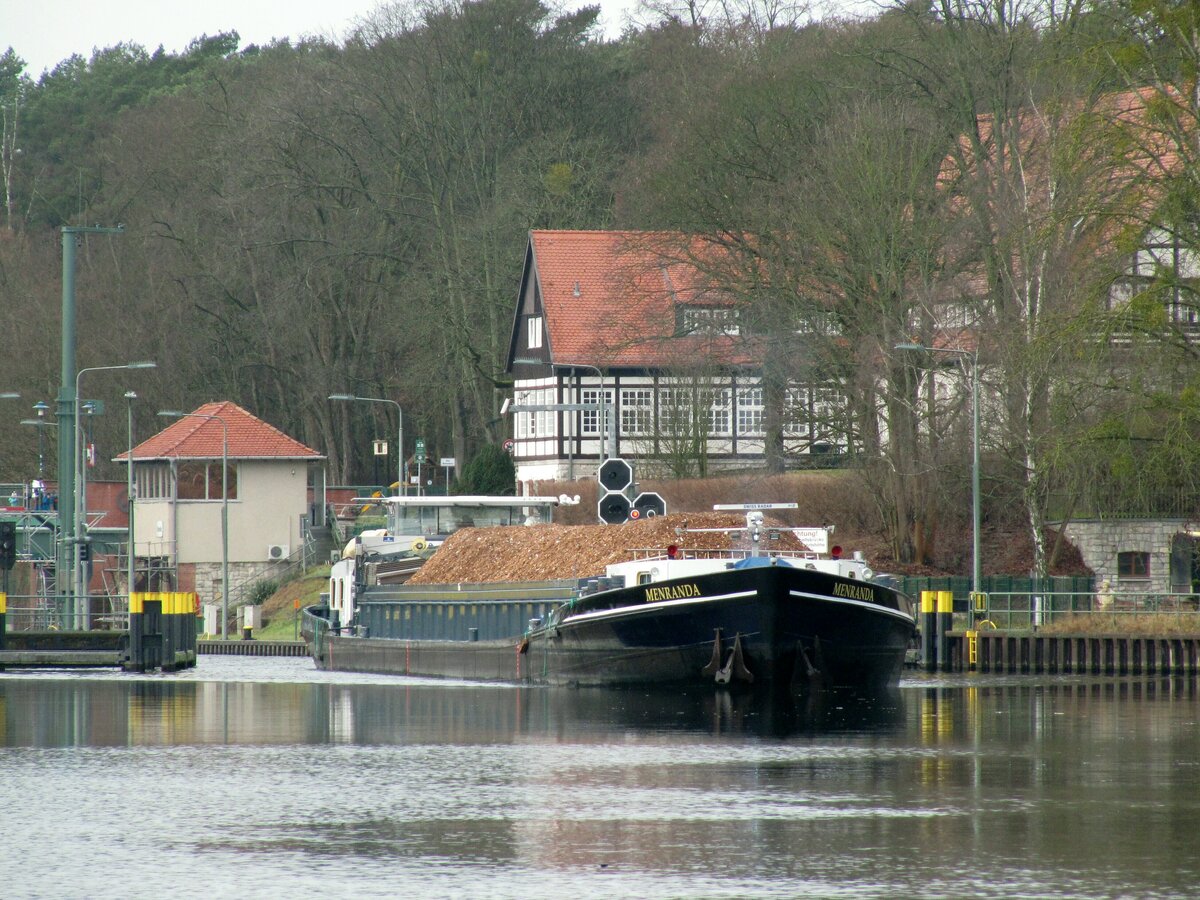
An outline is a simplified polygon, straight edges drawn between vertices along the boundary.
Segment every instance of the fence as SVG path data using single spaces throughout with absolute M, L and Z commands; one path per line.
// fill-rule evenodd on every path
M 84 609 L 73 609 L 71 599 L 61 595 L 28 595 L 8 594 L 7 609 L 7 630 L 11 632 L 32 631 L 83 631 L 89 619 L 93 630 L 127 630 L 129 619 L 128 595 L 92 595 L 90 615 L 85 615 Z
M 976 622 L 986 622 L 1000 630 L 1023 630 L 1050 625 L 1057 619 L 1080 613 L 1101 613 L 1113 616 L 1116 622 L 1125 617 L 1164 613 L 1196 616 L 1196 626 L 1200 630 L 1200 599 L 1197 595 L 1138 592 L 1109 592 L 1101 595 L 1093 592 L 1013 591 L 995 591 L 985 595 L 983 608 L 975 611 Z

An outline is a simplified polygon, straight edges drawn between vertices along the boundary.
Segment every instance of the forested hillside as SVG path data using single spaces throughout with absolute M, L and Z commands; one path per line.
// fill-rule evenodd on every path
M 21 392 L 22 401 L 0 401 L 0 480 L 25 479 L 37 464 L 36 429 L 17 426 L 33 402 L 57 396 L 62 224 L 124 224 L 124 234 L 85 237 L 78 252 L 79 366 L 157 359 L 157 372 L 101 375 L 88 394 L 113 398 L 96 426 L 102 477 L 126 440 L 121 393 L 135 387 L 137 432 L 158 428 L 153 411 L 228 398 L 329 456 L 334 483 L 371 477 L 370 438 L 394 434 L 394 406 L 329 403 L 331 392 L 394 399 L 434 455 L 465 459 L 505 437 L 503 366 L 527 233 L 532 228 L 674 229 L 707 237 L 742 263 L 725 285 L 782 335 L 807 334 L 806 365 L 850 387 L 834 426 L 850 434 L 900 559 L 920 560 L 962 511 L 969 478 L 963 417 L 917 413 L 917 372 L 896 344 L 929 338 L 944 308 L 989 337 L 992 407 L 985 416 L 989 504 L 1020 509 L 1034 535 L 1077 485 L 1137 483 L 1137 497 L 1195 486 L 1199 383 L 1194 348 L 1162 301 L 1197 308 L 1192 282 L 1151 266 L 1130 303 L 1115 310 L 1106 298 L 1150 222 L 1171 221 L 1176 246 L 1195 247 L 1198 197 L 1195 133 L 1198 16 L 1193 4 L 947 1 L 897 4 L 863 20 L 815 19 L 797 8 L 759 2 L 656 4 L 618 41 L 601 37 L 593 8 L 561 16 L 534 0 L 443 0 L 388 6 L 342 44 L 243 46 L 235 33 L 199 37 L 180 55 L 124 45 L 66 61 L 34 82 L 13 47 L 0 60 L 4 208 L 0 231 L 0 330 L 6 344 L 0 390 Z M 1105 113 L 1104 97 L 1143 87 L 1156 134 L 1185 165 L 1158 166 L 1163 144 L 1141 154 L 1137 178 L 1116 178 L 1140 140 Z M 767 390 L 795 346 L 768 341 Z M 1115 364 L 1100 336 L 1120 335 L 1124 356 Z

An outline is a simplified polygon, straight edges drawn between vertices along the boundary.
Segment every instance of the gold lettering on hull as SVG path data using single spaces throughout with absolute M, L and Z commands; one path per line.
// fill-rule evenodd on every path
M 644 599 L 646 603 L 692 598 L 701 596 L 701 592 L 697 585 L 692 583 L 656 587 L 647 587 Z
M 874 590 L 870 586 L 862 585 L 845 584 L 840 582 L 834 584 L 832 594 L 835 596 L 859 600 L 869 602 L 877 602 Z

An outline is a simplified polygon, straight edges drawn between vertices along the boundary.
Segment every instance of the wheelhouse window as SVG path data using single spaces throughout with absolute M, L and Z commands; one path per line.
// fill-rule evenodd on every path
M 1148 579 L 1150 575 L 1150 553 L 1142 551 L 1125 551 L 1117 553 L 1118 577 L 1132 579 Z

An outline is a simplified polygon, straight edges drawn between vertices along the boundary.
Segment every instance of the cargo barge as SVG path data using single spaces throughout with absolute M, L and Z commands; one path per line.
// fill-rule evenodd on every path
M 872 571 L 865 560 L 805 551 L 770 551 L 779 528 L 765 526 L 760 504 L 747 509 L 745 527 L 721 530 L 743 532 L 742 548 L 723 550 L 684 549 L 676 546 L 638 552 L 591 578 L 552 581 L 434 585 L 368 586 L 351 566 L 331 575 L 329 604 L 306 609 L 304 631 L 314 661 L 324 669 L 542 684 L 599 685 L 720 684 L 756 688 L 785 685 L 796 692 L 823 687 L 877 689 L 895 686 L 916 627 L 911 600 Z

